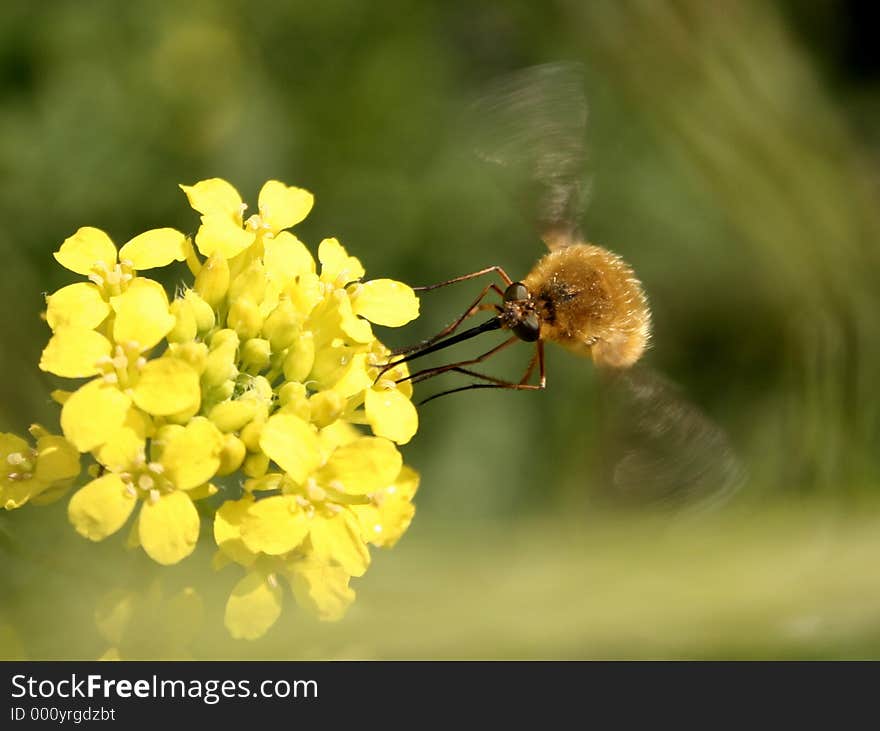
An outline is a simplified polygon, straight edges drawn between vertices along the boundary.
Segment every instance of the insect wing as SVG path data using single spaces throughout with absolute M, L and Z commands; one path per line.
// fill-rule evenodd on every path
M 574 63 L 555 63 L 531 67 L 495 81 L 470 105 L 468 119 L 478 157 L 502 169 L 504 187 L 513 188 L 513 196 L 525 210 L 548 247 L 554 249 L 580 240 L 580 227 L 584 204 L 585 139 L 588 108 L 584 93 L 582 66 Z
M 672 383 L 655 371 L 642 364 L 629 369 L 604 373 L 603 406 L 604 410 L 602 452 L 607 478 L 606 482 L 616 500 L 638 505 L 663 506 L 693 510 L 712 509 L 726 502 L 744 482 L 745 470 L 725 431 L 694 404 L 686 399 Z

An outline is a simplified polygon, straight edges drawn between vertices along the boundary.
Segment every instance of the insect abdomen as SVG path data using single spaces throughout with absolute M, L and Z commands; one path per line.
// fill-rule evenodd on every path
M 524 281 L 535 299 L 542 322 L 541 337 L 558 343 L 578 353 L 591 355 L 597 364 L 615 367 L 628 367 L 638 361 L 647 346 L 650 332 L 650 312 L 642 286 L 629 265 L 614 253 L 600 247 L 586 244 L 576 244 L 549 252 L 539 261 Z

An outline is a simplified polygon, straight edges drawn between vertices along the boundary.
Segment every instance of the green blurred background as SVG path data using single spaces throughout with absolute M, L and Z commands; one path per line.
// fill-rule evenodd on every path
M 354 583 L 360 598 L 341 624 L 321 625 L 290 604 L 269 636 L 252 644 L 225 639 L 221 606 L 235 576 L 212 573 L 201 557 L 162 572 L 172 589 L 190 582 L 204 590 L 206 609 L 197 634 L 178 648 L 199 657 L 566 657 L 874 657 L 880 654 L 880 468 L 876 374 L 880 365 L 878 164 L 880 160 L 880 56 L 857 2 L 615 2 L 302 2 L 9 2 L 0 6 L 0 193 L 1 317 L 0 430 L 21 432 L 34 420 L 57 424 L 48 379 L 35 368 L 48 331 L 40 319 L 42 294 L 71 281 L 50 255 L 80 225 L 98 225 L 120 243 L 148 227 L 171 226 L 193 232 L 198 222 L 176 185 L 220 175 L 253 203 L 262 181 L 273 177 L 314 191 L 317 207 L 296 233 L 314 250 L 321 237 L 336 235 L 372 274 L 424 285 L 495 263 L 523 277 L 543 248 L 512 201 L 472 156 L 458 122 L 467 100 L 485 81 L 523 66 L 559 60 L 582 61 L 590 106 L 587 234 L 634 264 L 655 309 L 655 337 L 647 360 L 729 435 L 745 475 L 732 501 L 696 516 L 603 500 L 603 388 L 590 363 L 550 347 L 545 393 L 476 392 L 441 399 L 422 410 L 420 432 L 403 454 L 422 474 L 417 516 L 406 538 Z M 121 540 L 88 546 L 66 523 L 63 504 L 0 514 L 0 645 L 7 656 L 93 657 L 106 648 L 91 626 L 95 599 L 114 582 L 142 582 L 143 562 L 122 555 Z M 420 321 L 385 340 L 399 346 L 427 336 L 455 317 L 476 287 L 461 286 L 424 296 Z M 522 351 L 492 366 L 513 376 L 527 355 Z M 129 656 L 150 655 L 149 622 Z

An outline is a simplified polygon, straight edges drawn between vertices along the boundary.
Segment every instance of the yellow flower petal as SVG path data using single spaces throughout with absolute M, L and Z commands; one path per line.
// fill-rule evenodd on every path
M 71 395 L 64 404 L 61 414 L 61 424 L 65 437 L 70 440 L 80 452 L 90 451 L 104 443 L 122 426 L 126 418 L 131 403 L 131 399 L 114 386 L 97 379 L 87 384 Z
M 365 396 L 365 405 L 366 419 L 376 436 L 384 437 L 400 444 L 407 444 L 418 429 L 418 415 L 414 405 L 405 395 L 395 388 L 386 389 L 378 387 L 367 390 Z
M 313 613 L 323 621 L 337 621 L 343 617 L 348 607 L 355 599 L 355 593 L 349 586 L 349 577 L 342 568 L 325 564 L 319 561 L 305 559 L 296 562 L 290 569 L 290 579 L 293 592 L 298 604 Z
M 402 466 L 402 458 L 392 442 L 386 439 L 377 437 L 363 437 L 348 444 L 337 448 L 319 473 L 318 481 L 327 484 L 337 480 L 348 494 L 365 494 L 389 486 L 399 474 Z
M 147 362 L 142 369 L 138 380 L 132 392 L 133 401 L 147 413 L 155 415 L 171 415 L 198 407 L 201 397 L 198 373 L 186 362 L 176 358 L 164 357 Z
M 97 365 L 98 360 L 111 354 L 112 343 L 102 335 L 90 329 L 69 326 L 58 328 L 43 351 L 39 365 L 40 369 L 62 377 L 73 378 L 87 377 L 95 375 L 99 372 Z
M 339 420 L 320 430 L 319 438 L 322 454 L 326 460 L 337 447 L 354 442 L 363 435 L 351 424 L 343 420 Z
M 407 465 L 404 465 L 400 473 L 389 490 L 393 489 L 396 494 L 406 500 L 411 500 L 416 493 L 420 482 L 420 476 L 418 472 Z
M 79 453 L 71 443 L 63 437 L 54 435 L 48 435 L 39 438 L 36 445 L 37 453 L 37 462 L 34 474 L 36 479 L 49 483 L 72 479 L 80 474 L 80 466 Z
M 186 236 L 173 228 L 160 228 L 147 231 L 133 238 L 122 247 L 119 252 L 119 260 L 130 260 L 136 270 L 143 270 L 166 266 L 174 261 L 184 261 L 186 257 Z
M 405 396 L 411 400 L 413 391 L 412 381 L 408 380 L 401 380 L 409 377 L 410 373 L 407 363 L 401 363 L 384 372 L 379 383 L 387 381 Z M 385 363 L 393 359 L 392 352 L 375 340 L 370 361 L 375 364 Z M 377 377 L 379 370 L 377 367 L 375 374 Z
M 287 553 L 297 547 L 308 534 L 309 522 L 303 510 L 297 503 L 293 496 L 280 495 L 253 502 L 243 517 L 240 528 L 242 540 L 249 550 L 274 555 Z
M 338 384 L 340 393 L 351 395 L 371 386 L 373 382 L 366 370 L 366 361 L 362 354 L 358 354 L 354 348 L 346 346 L 334 347 L 328 344 L 323 347 L 316 348 L 309 379 L 315 381 L 315 387 L 320 390 L 332 388 Z M 348 383 L 339 383 L 345 379 Z M 356 358 L 357 354 L 363 357 Z
M 137 499 L 129 492 L 125 483 L 116 475 L 111 473 L 90 482 L 73 495 L 68 506 L 68 516 L 75 529 L 83 536 L 93 541 L 100 541 L 118 531 L 125 523 L 137 503 Z
M 304 316 L 308 316 L 324 296 L 324 289 L 323 284 L 317 274 L 313 273 L 305 273 L 298 276 L 295 285 L 288 287 L 286 292 L 297 311 Z
M 123 472 L 145 452 L 145 437 L 129 425 L 129 416 L 127 415 L 124 423 L 119 426 L 95 452 L 95 456 L 99 462 L 110 470 L 116 472 Z M 128 414 L 139 412 L 136 408 L 131 407 Z
M 256 237 L 254 233 L 243 229 L 225 214 L 216 213 L 201 216 L 201 225 L 196 235 L 195 242 L 201 254 L 207 257 L 217 254 L 227 259 L 234 257 L 249 247 L 254 241 Z
M 276 233 L 299 223 L 306 218 L 314 203 L 314 198 L 311 193 L 303 189 L 286 185 L 278 181 L 270 180 L 264 184 L 259 195 L 258 204 L 262 221 L 272 232 Z
M 302 483 L 310 473 L 316 469 L 320 462 L 318 438 L 313 427 L 301 419 L 290 414 L 275 414 L 267 421 L 262 430 L 260 437 L 260 447 L 264 453 L 290 475 L 294 481 Z
M 321 280 L 338 286 L 343 286 L 351 282 L 361 279 L 364 275 L 365 271 L 359 260 L 349 255 L 336 238 L 327 238 L 320 243 L 318 253 L 322 267 L 321 274 Z
M 281 589 L 277 582 L 271 581 L 258 572 L 250 572 L 236 584 L 226 604 L 224 622 L 227 629 L 233 638 L 254 640 L 264 635 L 280 616 L 282 605 L 282 596 Z
M 337 290 L 337 305 L 339 318 L 339 325 L 343 333 L 356 343 L 366 344 L 372 342 L 374 337 L 370 323 L 366 320 L 355 315 L 349 298 L 345 290 Z
M 396 543 L 409 526 L 415 513 L 415 508 L 410 501 L 418 488 L 419 474 L 405 465 L 394 484 L 374 494 L 375 502 L 365 505 L 354 505 L 349 508 L 358 517 L 364 539 L 377 546 L 390 547 Z
M 409 526 L 415 513 L 415 508 L 413 504 L 403 499 L 393 496 L 387 496 L 379 506 L 371 505 L 356 505 L 351 508 L 358 517 L 364 539 L 374 545 L 381 547 L 392 547 L 400 538 Z
M 273 238 L 264 241 L 264 255 L 263 259 L 268 277 L 272 280 L 285 285 L 296 277 L 307 273 L 312 275 L 316 270 L 315 261 L 306 246 L 295 236 L 289 232 L 283 231 Z
M 412 288 L 402 283 L 388 279 L 377 279 L 355 286 L 352 296 L 352 304 L 354 313 L 379 325 L 394 327 L 399 327 L 417 318 L 419 314 L 419 301 Z
M 189 490 L 208 482 L 216 473 L 220 465 L 220 454 L 223 444 L 223 436 L 214 424 L 205 417 L 195 417 L 179 432 L 172 437 L 164 447 L 161 459 L 167 477 L 179 490 Z
M 335 374 L 338 379 L 332 386 L 333 391 L 346 398 L 358 394 L 372 386 L 373 380 L 368 372 L 366 362 L 367 354 L 358 354 L 353 356 L 347 365 Z M 317 374 L 319 369 L 315 368 Z
M 145 501 L 139 516 L 138 530 L 140 542 L 146 553 L 156 562 L 163 565 L 175 564 L 192 553 L 198 540 L 200 522 L 198 513 L 190 498 L 185 492 L 176 491 L 162 495 L 155 501 L 149 500 Z
M 237 215 L 240 225 L 242 208 L 242 199 L 237 190 L 228 182 L 219 178 L 212 178 L 197 182 L 194 186 L 179 185 L 179 187 L 185 192 L 192 208 L 202 214 L 223 213 L 234 219 Z
M 82 275 L 88 275 L 96 263 L 101 262 L 108 267 L 113 267 L 117 260 L 116 248 L 112 241 L 106 233 L 94 227 L 83 227 L 64 241 L 58 252 L 54 252 L 54 257 L 63 267 Z
M 10 433 L 0 433 L 0 464 L 4 467 L 9 464 L 8 459 L 9 455 L 15 453 L 22 454 L 29 453 L 30 447 L 27 441 L 17 435 Z
M 6 511 L 17 509 L 30 502 L 35 502 L 46 492 L 49 487 L 46 482 L 32 478 L 20 481 L 0 482 L 0 504 Z
M 316 516 L 312 521 L 309 535 L 315 558 L 321 561 L 338 564 L 351 576 L 360 576 L 364 574 L 370 563 L 369 551 L 361 535 L 361 527 L 355 515 L 344 508 L 340 513 L 329 516 Z
M 224 502 L 216 512 L 213 525 L 214 539 L 221 552 L 236 562 L 244 566 L 249 566 L 256 560 L 256 554 L 247 548 L 241 537 L 241 524 L 250 507 L 254 504 L 253 499 L 247 497 L 240 500 Z
M 73 480 L 66 480 L 46 487 L 36 494 L 32 494 L 29 499 L 30 504 L 41 506 L 48 505 L 61 499 L 69 491 L 73 484 Z
M 152 348 L 174 327 L 176 320 L 170 312 L 167 295 L 159 282 L 137 276 L 130 284 L 124 293 L 111 299 L 111 305 L 116 314 L 113 326 L 113 338 L 118 343 L 136 342 L 142 352 Z
M 61 288 L 47 298 L 46 320 L 53 331 L 66 326 L 70 326 L 88 329 L 95 329 L 106 317 L 110 311 L 110 306 L 103 298 L 98 288 L 92 283 L 80 282 Z

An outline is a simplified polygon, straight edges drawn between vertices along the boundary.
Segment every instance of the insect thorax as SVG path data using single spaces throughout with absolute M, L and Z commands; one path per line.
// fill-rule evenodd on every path
M 578 244 L 553 251 L 543 257 L 524 281 L 532 294 L 542 325 L 541 337 L 582 353 L 586 350 L 599 362 L 614 366 L 628 366 L 637 361 L 646 347 L 650 328 L 650 312 L 640 283 L 629 266 L 618 256 L 600 247 L 583 244 Z

